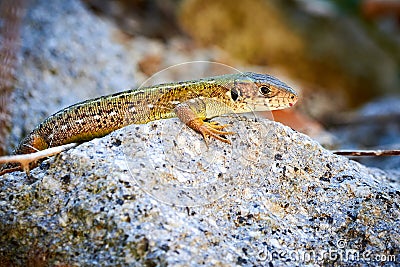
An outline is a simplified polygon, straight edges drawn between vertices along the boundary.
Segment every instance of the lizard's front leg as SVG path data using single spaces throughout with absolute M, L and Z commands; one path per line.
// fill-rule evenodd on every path
M 178 105 L 173 109 L 178 118 L 189 127 L 202 135 L 205 141 L 207 136 L 211 137 L 226 143 L 231 144 L 230 140 L 227 139 L 221 136 L 226 135 L 234 134 L 234 132 L 228 132 L 223 130 L 227 125 L 219 125 L 215 122 L 205 122 L 206 116 L 206 110 L 207 106 L 205 101 L 207 101 L 206 99 L 196 98 L 184 102 Z

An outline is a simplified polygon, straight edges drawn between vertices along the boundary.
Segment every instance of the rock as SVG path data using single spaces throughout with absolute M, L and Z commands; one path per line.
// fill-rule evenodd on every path
M 381 170 L 368 168 L 344 157 L 334 155 L 306 136 L 275 122 L 238 116 L 227 116 L 216 120 L 222 124 L 229 123 L 237 134 L 227 137 L 232 140 L 233 146 L 214 140 L 208 140 L 208 149 L 200 136 L 181 124 L 177 119 L 162 120 L 143 125 L 132 125 L 114 132 L 104 138 L 92 140 L 48 160 L 31 172 L 32 176 L 30 183 L 22 172 L 4 175 L 0 181 L 0 261 L 21 265 L 38 261 L 49 265 L 112 266 L 118 265 L 147 266 L 165 265 L 172 266 L 198 265 L 215 266 L 293 265 L 316 264 L 326 265 L 361 264 L 378 264 L 382 258 L 390 265 L 398 264 L 400 255 L 399 206 L 400 191 L 397 177 L 391 177 Z M 344 255 L 358 257 L 354 262 Z
M 228 136 L 234 144 L 230 146 L 210 139 L 208 149 L 201 137 L 175 119 L 154 122 L 144 125 L 133 125 L 117 131 L 103 138 L 90 141 L 46 161 L 31 172 L 32 178 L 28 180 L 23 172 L 0 176 L 0 266 L 18 265 L 49 266 L 62 265 L 101 266 L 208 265 L 268 265 L 340 264 L 349 262 L 333 253 L 358 252 L 361 264 L 378 263 L 361 256 L 379 256 L 395 266 L 399 258 L 399 196 L 398 173 L 388 174 L 380 170 L 367 168 L 346 158 L 333 155 L 309 138 L 277 123 L 259 119 L 255 121 L 238 116 L 231 116 L 217 119 L 220 123 L 231 123 L 236 135 Z M 122 90 L 133 82 L 132 72 L 140 58 L 150 50 L 154 54 L 160 54 L 165 62 L 212 58 L 212 53 L 196 54 L 192 57 L 165 50 L 164 46 L 144 38 L 138 38 L 122 45 L 111 42 L 114 29 L 110 24 L 93 16 L 77 1 L 52 1 L 34 0 L 26 20 L 29 26 L 23 30 L 22 44 L 23 60 L 18 81 L 21 88 L 15 91 L 16 105 L 13 138 L 19 140 L 24 131 L 30 130 L 45 117 L 65 106 L 91 97 Z M 327 257 L 321 259 L 314 257 L 323 254 Z

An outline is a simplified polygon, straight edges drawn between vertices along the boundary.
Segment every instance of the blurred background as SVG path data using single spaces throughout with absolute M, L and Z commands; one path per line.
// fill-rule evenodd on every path
M 3 89 L 2 114 L 11 114 L 0 125 L 4 136 L 11 134 L 3 143 L 9 148 L 15 146 L 16 141 L 31 129 L 37 118 L 39 122 L 47 111 L 37 107 L 38 114 L 27 123 L 29 106 L 41 106 L 42 100 L 33 101 L 43 86 L 38 86 L 37 91 L 27 93 L 22 90 L 35 90 L 31 83 L 18 81 L 18 75 L 29 76 L 33 71 L 19 68 L 26 62 L 33 62 L 35 68 L 46 68 L 47 77 L 72 76 L 79 80 L 87 71 L 86 62 L 94 72 L 97 65 L 103 74 L 105 69 L 120 61 L 113 69 L 120 68 L 116 75 L 104 75 L 110 82 L 96 80 L 93 95 L 107 93 L 110 87 L 120 91 L 139 84 L 155 73 L 172 65 L 194 60 L 216 61 L 242 70 L 273 74 L 288 83 L 300 93 L 301 99 L 293 109 L 274 113 L 275 119 L 315 139 L 328 149 L 400 149 L 400 0 L 279 0 L 115 0 L 111 1 L 93 0 L 72 1 L 68 4 L 57 1 L 23 0 L 1 1 L 2 27 L 2 65 L 0 69 L 0 81 Z M 386 169 L 400 169 L 399 157 L 358 158 L 362 163 Z M 92 97 L 91 93 L 78 91 L 76 99 L 66 92 L 53 97 L 56 104 L 48 110 L 55 111 L 82 98 Z M 109 32 L 106 39 L 122 47 L 115 57 L 107 54 L 107 45 L 96 39 L 104 32 Z M 65 60 L 60 68 L 54 62 L 50 70 L 38 63 L 44 57 L 58 55 L 58 61 Z M 82 71 L 63 71 L 64 64 L 82 64 Z M 87 26 L 87 31 L 71 42 L 64 36 L 77 34 Z M 83 44 L 79 51 L 85 50 L 82 55 L 72 50 L 75 43 Z M 102 56 L 113 59 L 105 68 Z M 133 81 L 123 78 L 125 72 L 135 77 Z M 92 61 L 80 62 L 87 54 L 91 55 Z M 17 101 L 28 98 L 25 107 Z M 175 79 L 181 79 L 179 71 L 173 74 Z M 88 80 L 85 88 L 90 88 L 91 84 Z M 41 73 L 33 79 L 42 79 Z M 212 70 L 202 70 L 213 75 Z M 19 117 L 26 122 L 11 118 Z M 79 59 L 74 59 L 75 54 L 79 54 Z

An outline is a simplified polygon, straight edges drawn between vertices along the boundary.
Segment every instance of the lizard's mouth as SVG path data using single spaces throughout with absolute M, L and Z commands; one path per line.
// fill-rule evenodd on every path
M 288 103 L 289 107 L 290 107 L 294 106 L 297 102 L 298 101 L 298 97 L 293 97 Z

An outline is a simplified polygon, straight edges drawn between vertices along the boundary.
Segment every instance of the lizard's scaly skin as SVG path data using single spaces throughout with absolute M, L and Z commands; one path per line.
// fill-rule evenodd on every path
M 208 135 L 212 137 L 228 143 L 227 139 L 220 137 L 220 135 L 232 133 L 222 131 L 223 127 L 215 124 L 204 122 L 204 120 L 232 112 L 239 113 L 254 111 L 259 111 L 283 109 L 292 106 L 297 100 L 297 94 L 288 85 L 269 75 L 247 72 L 249 73 L 231 74 L 189 81 L 169 83 L 122 92 L 85 101 L 68 107 L 50 116 L 35 128 L 28 136 L 23 139 L 15 151 L 14 154 L 26 154 L 52 147 L 75 142 L 83 142 L 98 137 L 102 137 L 115 130 L 130 124 L 141 124 L 156 120 L 174 117 L 178 116 L 184 123 L 204 136 Z

